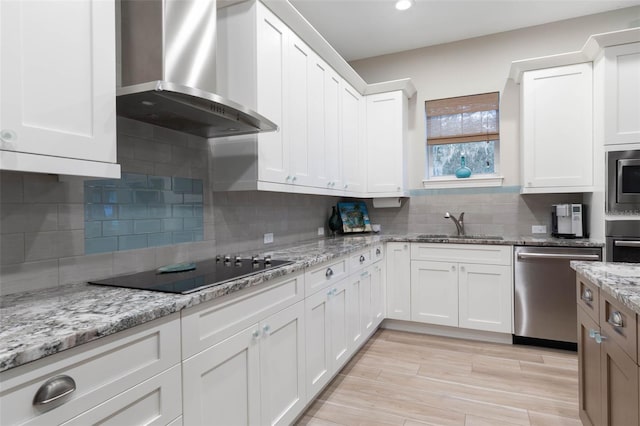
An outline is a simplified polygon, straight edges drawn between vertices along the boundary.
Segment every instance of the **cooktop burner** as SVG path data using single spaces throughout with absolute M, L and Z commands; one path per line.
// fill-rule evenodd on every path
M 156 270 L 143 272 L 100 280 L 89 281 L 90 284 L 94 284 L 164 292 L 186 294 L 266 271 L 278 267 L 292 264 L 292 261 L 278 260 L 273 260 L 268 256 L 261 258 L 257 256 L 250 258 L 245 258 L 226 256 L 218 256 L 214 259 L 202 261 L 191 264 L 182 264 L 175 267 L 167 267 Z M 158 272 L 161 270 L 170 272 Z M 181 272 L 182 269 L 189 269 Z

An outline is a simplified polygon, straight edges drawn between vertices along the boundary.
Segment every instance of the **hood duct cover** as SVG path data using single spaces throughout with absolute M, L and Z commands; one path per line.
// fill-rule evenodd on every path
M 276 124 L 248 108 L 215 94 L 216 82 L 215 48 L 216 44 L 216 0 L 121 0 L 120 30 L 121 40 L 121 86 L 117 91 L 117 115 L 208 138 L 256 133 L 277 130 Z

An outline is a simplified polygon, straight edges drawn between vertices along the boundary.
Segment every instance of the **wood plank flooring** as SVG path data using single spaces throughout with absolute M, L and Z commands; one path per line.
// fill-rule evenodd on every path
M 437 425 L 492 426 L 528 425 L 535 426 L 581 426 L 578 416 L 578 369 L 576 353 L 551 349 L 495 344 L 387 330 L 379 330 L 334 379 L 298 421 L 298 425 L 393 425 L 414 426 Z

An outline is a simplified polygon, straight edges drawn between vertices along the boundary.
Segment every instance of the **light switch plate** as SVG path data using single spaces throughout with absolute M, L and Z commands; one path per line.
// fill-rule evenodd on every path
M 533 234 L 546 234 L 547 232 L 547 227 L 544 225 L 533 225 L 531 229 Z
M 318 227 L 318 236 L 324 236 L 324 227 Z
M 274 239 L 274 234 L 272 233 L 265 233 L 264 236 L 264 244 L 268 244 L 273 243 Z

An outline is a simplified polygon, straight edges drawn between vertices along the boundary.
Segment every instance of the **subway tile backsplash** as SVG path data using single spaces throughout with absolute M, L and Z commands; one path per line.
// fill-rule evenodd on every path
M 84 184 L 85 204 L 85 233 L 84 250 L 85 254 L 92 254 L 199 241 L 203 241 L 203 179 L 148 175 L 136 173 L 123 173 L 121 179 L 86 180 Z

